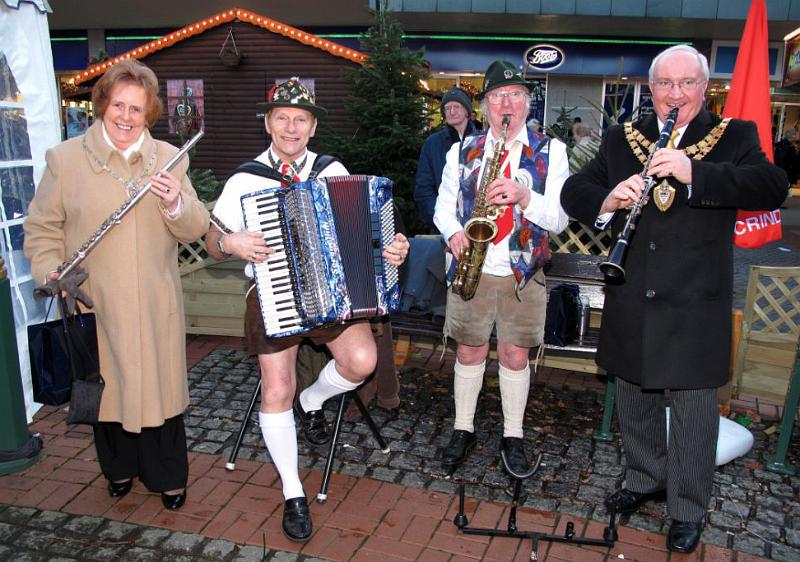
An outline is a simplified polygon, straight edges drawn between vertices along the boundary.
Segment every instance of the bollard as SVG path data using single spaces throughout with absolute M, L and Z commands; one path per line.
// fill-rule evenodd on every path
M 615 378 L 609 374 L 607 380 L 604 404 L 604 411 L 602 424 L 600 429 L 596 430 L 593 434 L 593 439 L 599 441 L 614 441 L 614 435 L 611 429 L 611 425 L 615 404 Z
M 42 445 L 42 440 L 39 434 L 31 435 L 27 428 L 27 420 L 22 387 L 10 289 L 10 282 L 7 277 L 2 258 L 0 258 L 0 425 L 3 429 L 0 433 L 0 476 L 22 470 L 37 462 Z

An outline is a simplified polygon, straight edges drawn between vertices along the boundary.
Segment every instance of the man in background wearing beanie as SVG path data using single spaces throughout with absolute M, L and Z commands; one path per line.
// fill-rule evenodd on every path
M 477 132 L 470 119 L 472 112 L 472 100 L 468 93 L 457 86 L 447 91 L 442 98 L 441 109 L 446 123 L 445 127 L 431 134 L 424 143 L 421 149 L 415 183 L 414 198 L 421 217 L 426 224 L 434 228 L 433 217 L 436 200 L 447 153 L 453 144 L 461 142 L 464 138 Z

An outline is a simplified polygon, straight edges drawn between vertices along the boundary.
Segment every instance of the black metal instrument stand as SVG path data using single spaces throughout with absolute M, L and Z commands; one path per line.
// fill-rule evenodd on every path
M 518 530 L 516 523 L 517 509 L 521 502 L 520 498 L 523 482 L 534 474 L 541 464 L 542 454 L 540 453 L 532 469 L 523 474 L 518 474 L 512 471 L 508 464 L 505 453 L 501 450 L 501 459 L 505 469 L 514 481 L 513 485 L 512 504 L 506 530 L 487 528 L 469 527 L 467 517 L 464 511 L 465 495 L 465 485 L 462 481 L 459 486 L 459 510 L 454 519 L 454 523 L 462 534 L 496 537 L 528 538 L 532 541 L 530 561 L 538 561 L 538 543 L 542 541 L 606 547 L 612 547 L 618 537 L 616 526 L 616 514 L 611 512 L 609 524 L 604 530 L 602 539 L 598 538 L 576 537 L 574 523 L 568 522 L 563 535 L 548 534 L 539 532 Z
M 327 458 L 320 489 L 316 499 L 317 503 L 322 504 L 327 500 L 327 493 L 335 456 L 335 451 L 339 436 L 341 424 L 346 410 L 347 398 L 352 397 L 378 444 L 382 453 L 388 454 L 391 450 L 383 439 L 377 426 L 356 391 L 345 392 L 341 395 L 335 423 L 333 427 L 333 433 Z

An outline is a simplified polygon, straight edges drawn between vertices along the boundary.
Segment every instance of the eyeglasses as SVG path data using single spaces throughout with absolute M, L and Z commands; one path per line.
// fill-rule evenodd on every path
M 655 89 L 663 91 L 670 91 L 676 84 L 682 92 L 690 92 L 696 90 L 705 81 L 692 78 L 686 78 L 678 81 L 677 83 L 670 80 L 662 79 L 655 80 L 654 83 Z
M 460 103 L 456 103 L 458 104 L 444 106 L 444 111 L 447 112 L 452 113 L 456 112 L 460 110 L 464 110 L 464 108 Z
M 519 102 L 524 98 L 525 92 L 518 90 L 511 91 L 492 91 L 486 94 L 487 99 L 493 106 L 501 103 L 503 98 L 508 98 L 510 102 Z

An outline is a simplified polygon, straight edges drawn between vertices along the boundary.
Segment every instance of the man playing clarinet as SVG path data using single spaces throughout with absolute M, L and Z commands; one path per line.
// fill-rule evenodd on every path
M 294 413 L 298 414 L 304 439 L 312 445 L 323 445 L 331 439 L 322 408 L 325 400 L 356 388 L 374 371 L 376 364 L 376 345 L 367 320 L 359 320 L 315 330 L 307 334 L 267 340 L 255 288 L 251 282 L 246 298 L 245 330 L 249 352 L 257 355 L 261 373 L 261 402 L 259 422 L 268 451 L 280 476 L 285 500 L 282 525 L 283 531 L 290 540 L 301 542 L 308 540 L 312 533 L 312 523 L 308 505 L 298 471 L 298 452 Z M 271 146 L 255 159 L 287 176 L 285 184 L 307 181 L 318 156 L 306 148 L 316 129 L 317 119 L 326 115 L 326 110 L 315 103 L 314 95 L 295 77 L 269 90 L 267 102 L 259 105 L 265 109 L 265 129 L 271 137 Z M 244 274 L 253 279 L 253 264 L 263 263 L 274 251 L 265 241 L 262 234 L 245 230 L 240 201 L 242 195 L 277 185 L 282 182 L 249 173 L 237 173 L 228 180 L 212 214 L 212 227 L 205 239 L 209 255 L 217 260 L 234 256 L 248 262 Z M 316 381 L 294 400 L 296 387 L 295 368 L 298 346 L 304 336 L 317 343 L 327 345 L 334 358 L 321 370 Z M 393 242 L 384 249 L 383 255 L 391 265 L 400 265 L 408 254 L 409 242 L 399 233 Z M 349 173 L 341 163 L 335 161 L 317 173 L 317 177 L 343 176 Z
M 733 265 L 732 237 L 738 208 L 755 210 L 777 208 L 787 196 L 788 182 L 785 174 L 764 157 L 753 122 L 723 120 L 705 110 L 704 99 L 709 73 L 707 59 L 692 47 L 680 44 L 664 51 L 652 61 L 649 76 L 655 112 L 633 125 L 613 126 L 606 131 L 598 155 L 563 186 L 562 203 L 567 212 L 584 224 L 610 224 L 615 235 L 623 228 L 627 213 L 617 212 L 638 202 L 645 184 L 641 173 L 653 144 L 672 110 L 679 110 L 672 135 L 674 146 L 656 150 L 646 174 L 657 182 L 629 241 L 622 285 L 607 285 L 597 363 L 616 378 L 616 407 L 627 461 L 624 487 L 607 498 L 605 507 L 618 513 L 632 513 L 658 493 L 666 491 L 668 512 L 672 520 L 666 544 L 671 551 L 692 553 L 699 541 L 712 488 L 719 420 L 717 389 L 728 381 L 730 354 Z M 670 407 L 668 444 L 664 397 L 668 390 Z

